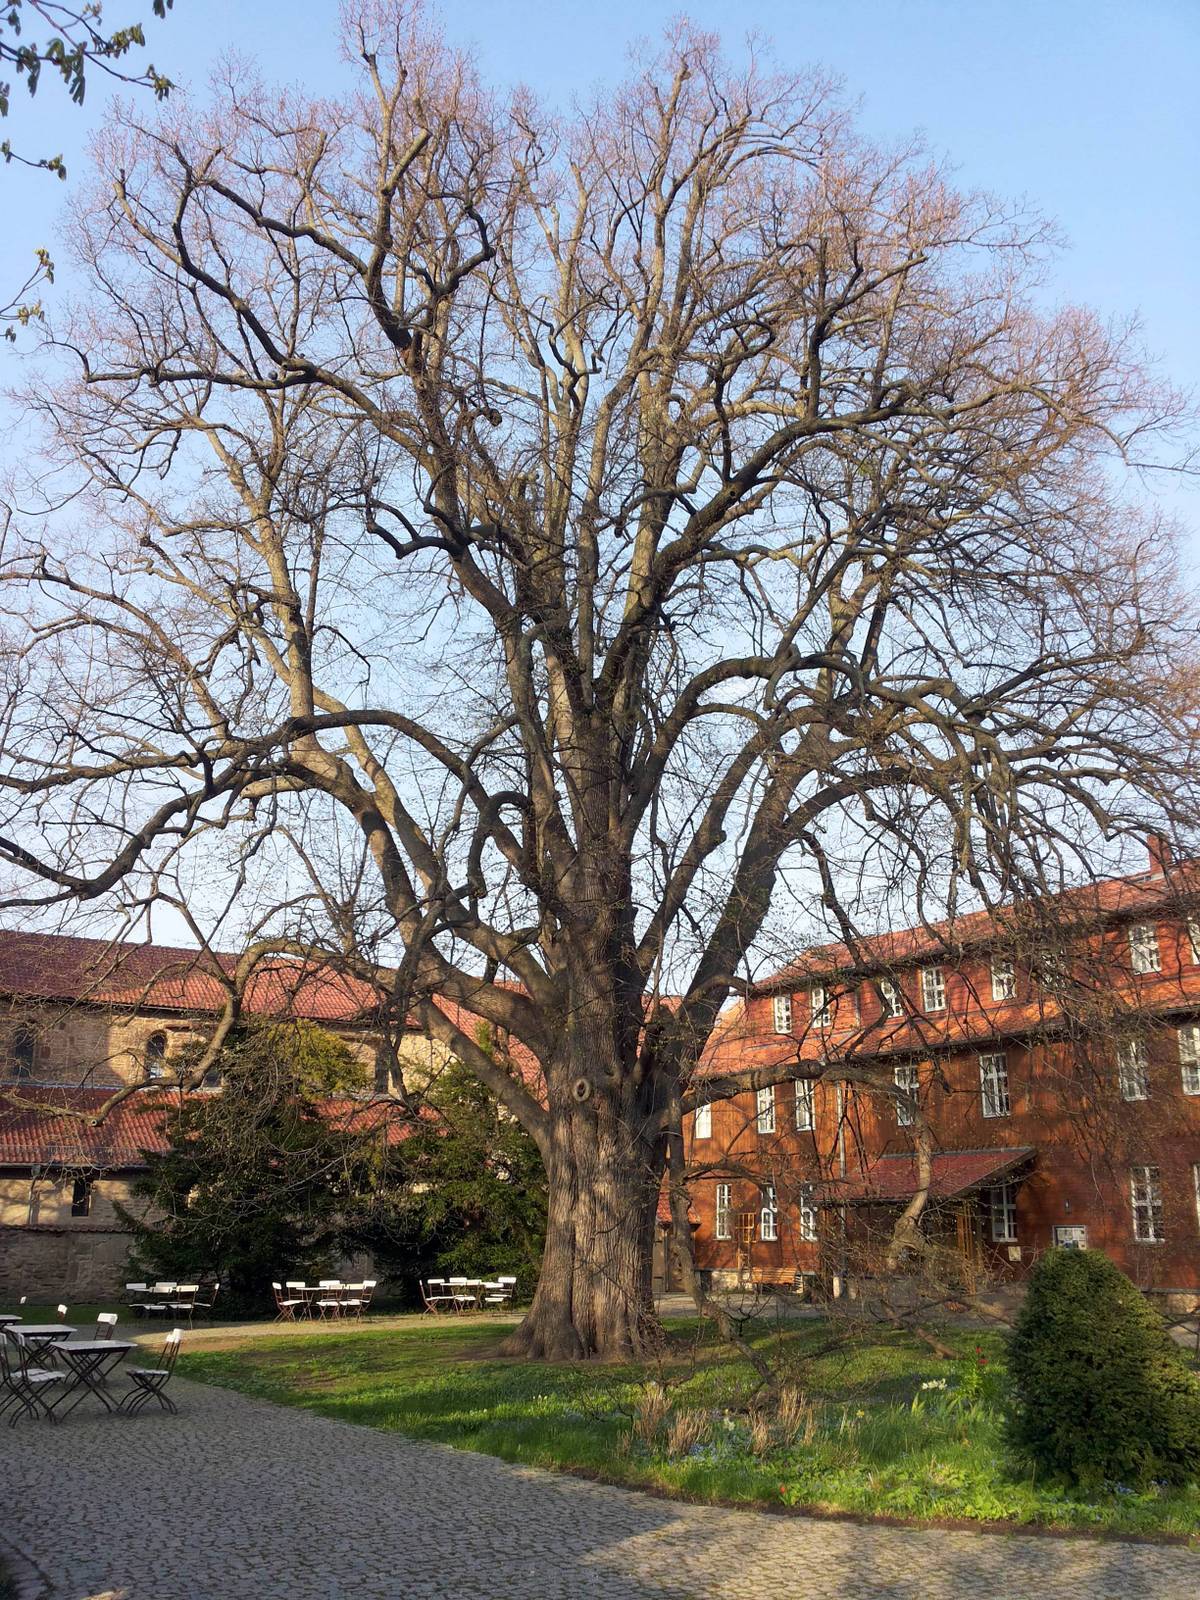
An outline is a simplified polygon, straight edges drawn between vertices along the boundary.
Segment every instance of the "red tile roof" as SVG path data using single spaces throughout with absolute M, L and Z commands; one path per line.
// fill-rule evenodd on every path
M 1032 1158 L 1036 1151 L 1031 1147 L 938 1152 L 933 1155 L 931 1165 L 930 1197 L 934 1199 L 953 1199 L 999 1182 Z M 904 1204 L 916 1191 L 916 1160 L 913 1154 L 879 1156 L 866 1170 L 820 1185 L 817 1191 L 818 1202 L 829 1205 Z
M 237 957 L 193 949 L 0 929 L 0 993 L 15 997 L 69 1001 L 81 1000 L 131 1008 L 210 1013 L 220 1010 L 227 996 L 226 978 L 234 973 Z M 290 1015 L 337 1023 L 368 1022 L 379 1007 L 379 995 L 370 985 L 325 965 L 283 956 L 266 956 L 258 963 L 247 985 L 243 1008 L 257 1015 Z
M 196 949 L 0 929 L 0 994 L 14 998 L 99 1004 L 132 1010 L 214 1014 L 224 1005 L 228 991 L 221 977 L 233 974 L 238 957 L 225 953 L 210 954 Z M 245 989 L 243 1010 L 257 1016 L 298 1017 L 333 1025 L 370 1027 L 378 1021 L 382 996 L 370 984 L 339 971 L 334 965 L 274 954 L 259 961 Z M 518 1040 L 507 1035 L 499 1040 L 524 1084 L 535 1093 L 542 1092 L 542 1069 L 535 1055 Z M 458 1030 L 474 1040 L 483 1020 L 468 1007 L 437 995 L 433 1001 Z
M 144 1152 L 161 1153 L 169 1147 L 162 1124 L 178 1097 L 156 1087 L 141 1089 L 112 1109 L 99 1123 L 88 1120 L 88 1114 L 96 1115 L 114 1092 L 110 1089 L 67 1087 L 39 1087 L 0 1097 L 0 1167 L 55 1166 L 126 1170 L 144 1166 Z M 364 1132 L 386 1125 L 388 1144 L 400 1142 L 412 1132 L 413 1123 L 398 1102 L 376 1097 L 360 1100 L 346 1097 L 325 1101 L 319 1109 L 331 1126 L 347 1132 Z M 55 1107 L 77 1114 L 55 1116 L 46 1106 Z M 34 1109 L 15 1102 L 36 1099 L 39 1105 Z
M 791 982 L 834 974 L 841 970 L 900 966 L 962 947 L 985 945 L 1012 936 L 1029 916 L 1030 907 L 1004 906 L 992 911 L 981 910 L 925 926 L 911 927 L 862 938 L 855 953 L 841 940 L 814 947 L 754 985 L 755 992 L 764 994 Z M 1200 862 L 1192 861 L 1173 865 L 1167 875 L 1147 872 L 1075 887 L 1049 899 L 1047 905 L 1060 907 L 1065 920 L 1085 924 L 1096 919 L 1118 919 L 1147 912 L 1179 900 L 1193 901 L 1200 886 Z

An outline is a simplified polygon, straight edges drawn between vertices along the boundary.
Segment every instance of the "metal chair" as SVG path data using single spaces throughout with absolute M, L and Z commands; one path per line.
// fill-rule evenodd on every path
M 186 1315 L 189 1327 L 191 1326 L 196 1296 L 199 1292 L 199 1284 L 177 1284 L 174 1290 L 174 1294 L 179 1297 L 168 1301 L 167 1308 L 170 1313 L 177 1317 Z
M 476 1309 L 479 1304 L 471 1280 L 463 1276 L 452 1276 L 447 1281 L 456 1309 L 460 1312 Z
M 174 1369 L 182 1339 L 182 1330 L 176 1327 L 167 1337 L 155 1368 L 131 1367 L 125 1369 L 125 1375 L 132 1385 L 122 1399 L 119 1408 L 125 1415 L 133 1415 L 154 1400 L 173 1416 L 178 1414 L 177 1408 L 165 1391 Z
M 198 1312 L 203 1312 L 211 1314 L 215 1305 L 221 1285 L 219 1280 L 213 1280 L 209 1282 L 202 1282 L 198 1294 L 194 1299 L 192 1309 L 193 1313 Z
M 343 1286 L 339 1296 L 339 1314 L 343 1316 L 361 1316 L 365 1283 L 348 1283 Z
M 424 1281 L 418 1280 L 420 1292 L 427 1313 L 440 1315 L 443 1309 L 457 1309 L 456 1296 L 447 1291 L 446 1279 L 430 1279 Z
M 342 1313 L 342 1294 L 344 1286 L 337 1282 L 331 1282 L 322 1280 L 320 1287 L 324 1292 L 314 1301 L 315 1308 L 322 1319 L 337 1319 Z
M 272 1285 L 277 1311 L 275 1321 L 296 1320 L 296 1307 L 303 1308 L 304 1302 L 303 1297 L 295 1298 L 287 1297 L 280 1283 L 272 1280 Z
M 102 1313 L 97 1316 L 94 1336 L 95 1340 L 111 1340 L 114 1336 L 118 1318 L 118 1313 Z
M 42 1397 L 42 1392 L 54 1384 L 63 1382 L 66 1375 L 61 1371 L 38 1367 L 30 1363 L 28 1351 L 17 1330 L 0 1333 L 0 1415 L 11 1409 L 13 1414 L 8 1420 L 12 1428 L 23 1414 L 35 1419 L 40 1415 L 52 1422 L 56 1420 L 50 1407 Z

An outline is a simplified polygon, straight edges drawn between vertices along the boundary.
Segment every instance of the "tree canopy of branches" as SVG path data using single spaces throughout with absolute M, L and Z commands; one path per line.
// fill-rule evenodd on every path
M 116 115 L 74 237 L 89 286 L 28 397 L 50 437 L 49 527 L 18 515 L 4 547 L 9 610 L 1 847 L 19 904 L 147 904 L 204 867 L 213 921 L 228 904 L 254 932 L 332 951 L 442 1039 L 530 1132 L 549 1175 L 547 1239 L 538 1291 L 512 1349 L 560 1357 L 637 1352 L 650 1336 L 649 1254 L 668 1137 L 696 1096 L 695 1065 L 721 1008 L 744 981 L 788 895 L 793 930 L 857 940 L 898 892 L 910 921 L 1055 887 L 1124 831 L 1191 826 L 1194 673 L 1166 528 L 1131 495 L 1132 468 L 1159 456 L 1182 412 L 1141 370 L 1134 331 L 1037 303 L 1048 229 L 987 197 L 960 193 L 919 151 L 868 146 L 821 76 L 726 62 L 714 40 L 682 24 L 626 83 L 566 117 L 492 94 L 417 8 L 381 0 L 350 8 L 344 38 L 361 86 L 342 101 L 276 92 L 239 73 L 208 103 Z M 538 1058 L 542 1081 L 508 1069 L 430 1000 L 459 1001 Z

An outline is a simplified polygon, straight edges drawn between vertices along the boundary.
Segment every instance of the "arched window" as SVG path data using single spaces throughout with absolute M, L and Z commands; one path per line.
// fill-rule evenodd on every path
M 161 1079 L 167 1075 L 166 1057 L 167 1051 L 167 1036 L 165 1032 L 159 1031 L 152 1034 L 148 1039 L 145 1046 L 144 1067 L 145 1076 L 147 1080 Z
M 32 1076 L 35 1060 L 36 1040 L 33 1031 L 27 1027 L 19 1027 L 13 1039 L 12 1052 L 14 1076 L 19 1080 L 28 1079 Z

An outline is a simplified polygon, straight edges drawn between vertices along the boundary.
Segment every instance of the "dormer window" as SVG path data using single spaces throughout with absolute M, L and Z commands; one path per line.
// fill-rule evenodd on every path
M 168 1072 L 166 1059 L 168 1042 L 166 1032 L 158 1031 L 150 1035 L 146 1043 L 144 1057 L 144 1076 L 148 1082 L 165 1078 Z
M 1161 970 L 1161 965 L 1157 933 L 1157 928 L 1152 924 L 1140 924 L 1129 927 L 1128 936 L 1133 971 L 1138 974 L 1156 973 Z
M 793 1025 L 792 1000 L 790 995 L 776 995 L 773 1000 L 773 1023 L 774 1031 L 778 1034 L 791 1034 Z

